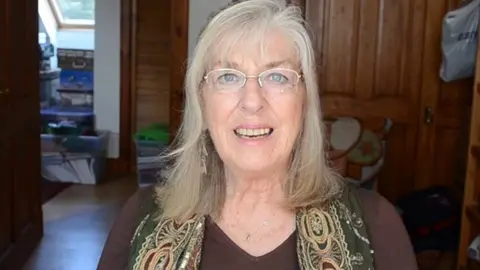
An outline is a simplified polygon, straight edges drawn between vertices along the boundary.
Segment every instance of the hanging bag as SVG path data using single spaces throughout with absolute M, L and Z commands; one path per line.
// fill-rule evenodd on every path
M 478 32 L 480 5 L 480 0 L 474 0 L 460 8 L 447 13 L 443 20 L 442 49 L 443 59 L 440 71 L 440 76 L 443 81 L 449 82 L 474 76 L 478 38 L 477 40 Z

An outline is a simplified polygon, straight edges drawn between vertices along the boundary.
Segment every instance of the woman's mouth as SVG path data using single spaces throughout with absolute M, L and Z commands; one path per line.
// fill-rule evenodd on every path
M 253 139 L 258 138 L 262 138 L 267 137 L 273 133 L 273 128 L 239 128 L 234 130 L 235 135 L 240 138 Z

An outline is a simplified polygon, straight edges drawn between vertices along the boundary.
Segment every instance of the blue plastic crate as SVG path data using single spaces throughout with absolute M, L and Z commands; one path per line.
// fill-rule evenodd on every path
M 93 71 L 78 70 L 68 69 L 63 69 L 60 74 L 60 87 L 64 89 L 94 89 L 94 75 Z
M 83 107 L 74 107 L 70 108 L 62 107 L 51 107 L 45 108 L 40 110 L 42 124 L 47 125 L 50 123 L 59 123 L 65 121 L 74 123 L 78 126 L 80 126 L 91 129 L 95 129 L 95 118 L 93 108 Z

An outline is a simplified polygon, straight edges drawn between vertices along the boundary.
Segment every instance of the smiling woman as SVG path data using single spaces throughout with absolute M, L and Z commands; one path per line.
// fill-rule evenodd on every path
M 415 260 L 407 234 L 394 207 L 378 194 L 359 190 L 348 185 L 331 167 L 327 159 L 313 48 L 299 7 L 288 4 L 283 0 L 244 0 L 233 3 L 212 17 L 203 31 L 187 71 L 185 87 L 186 98 L 182 125 L 168 158 L 172 159 L 171 166 L 165 172 L 165 182 L 152 191 L 142 191 L 129 201 L 120 215 L 106 246 L 109 252 L 128 254 L 114 257 L 104 253 L 98 269 L 197 269 L 206 270 L 227 269 L 232 270 L 247 269 L 308 270 L 312 269 L 359 270 L 386 269 L 393 270 L 416 269 Z M 116 246 L 122 234 L 128 236 L 128 250 L 109 251 L 110 246 Z M 140 217 L 133 226 L 130 222 L 132 212 Z

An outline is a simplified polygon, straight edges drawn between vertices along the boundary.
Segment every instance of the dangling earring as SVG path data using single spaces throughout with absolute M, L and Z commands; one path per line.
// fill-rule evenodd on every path
M 206 136 L 207 135 L 203 134 L 201 140 L 201 165 L 203 168 L 203 173 L 206 174 L 207 174 L 207 164 L 208 152 L 206 148 Z

